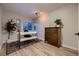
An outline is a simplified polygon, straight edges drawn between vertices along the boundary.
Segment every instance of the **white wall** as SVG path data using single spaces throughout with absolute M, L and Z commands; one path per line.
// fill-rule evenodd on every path
M 74 48 L 72 49 L 77 49 L 78 47 L 78 40 L 76 36 L 74 35 L 78 30 L 78 8 L 77 4 L 69 4 L 71 5 L 63 6 L 63 7 L 56 10 L 50 13 L 49 14 L 48 24 L 46 25 L 51 26 L 55 26 L 54 22 L 57 18 L 62 19 L 63 25 L 64 23 L 64 28 L 62 30 L 62 38 L 63 36 L 62 45 L 63 45 L 67 47 Z
M 44 25 L 39 23 L 38 23 L 37 31 L 38 33 L 38 39 L 45 41 L 44 40 L 45 33 L 43 32 L 45 32 L 44 27 Z
M 12 11 L 2 10 L 2 26 L 4 29 L 5 25 L 5 23 L 9 20 L 7 19 L 12 19 L 16 22 L 17 19 L 21 20 L 21 25 L 23 25 L 24 22 L 31 22 L 33 21 L 24 16 L 16 13 L 10 12 Z M 12 36 L 11 35 L 11 40 L 17 39 L 16 30 Z M 3 40 L 6 41 L 4 40 L 9 38 L 6 36 L 8 36 L 7 32 L 6 34 L 3 28 L 3 36 L 4 36 Z M 21 31 L 23 31 L 23 27 L 21 26 Z
M 3 28 L 5 24 L 8 20 L 9 19 L 13 19 L 15 22 L 18 18 L 19 20 L 20 18 L 21 22 L 29 22 L 33 21 L 24 16 L 13 12 L 9 11 L 3 9 L 2 12 L 3 17 L 2 15 L 3 26 Z
M 78 5 L 78 33 L 79 31 L 79 3 Z M 78 38 L 78 56 L 79 54 L 79 36 Z
M 2 14 L 1 7 L 0 8 L 0 48 L 1 50 L 2 42 L 2 30 L 1 19 Z
M 47 22 L 48 16 L 46 12 L 41 12 L 38 17 L 36 22 L 38 23 L 38 28 L 37 26 L 38 32 L 38 39 L 43 40 L 44 42 L 45 38 L 45 27 L 48 23 Z

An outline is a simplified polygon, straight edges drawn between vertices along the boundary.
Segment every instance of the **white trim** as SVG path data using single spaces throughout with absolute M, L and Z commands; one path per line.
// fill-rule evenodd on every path
M 66 45 L 62 44 L 63 47 L 66 47 L 71 49 L 78 50 L 78 49 L 71 46 Z

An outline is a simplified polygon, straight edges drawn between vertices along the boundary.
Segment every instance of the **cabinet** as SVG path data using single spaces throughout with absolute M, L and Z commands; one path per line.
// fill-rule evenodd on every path
M 46 27 L 45 30 L 45 41 L 48 43 L 57 47 L 61 47 L 61 28 L 59 27 Z

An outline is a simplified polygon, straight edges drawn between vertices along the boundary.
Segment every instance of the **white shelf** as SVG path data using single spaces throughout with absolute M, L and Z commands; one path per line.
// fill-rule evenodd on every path
M 31 40 L 31 39 L 36 39 L 37 38 L 37 35 L 35 35 L 36 34 L 38 33 L 36 31 L 29 31 L 29 32 L 20 32 L 20 37 L 21 38 L 20 41 Z M 31 35 L 32 37 L 28 37 L 28 38 L 27 37 L 22 38 L 21 36 L 28 35 L 28 34 Z M 33 34 L 34 34 L 34 35 Z
M 20 32 L 20 35 L 24 35 L 31 34 L 36 34 L 38 32 L 34 31 L 31 31 L 27 32 Z
M 37 38 L 37 35 L 33 35 L 31 34 L 37 34 L 37 32 L 33 31 L 29 31 L 31 32 L 19 32 L 21 33 L 20 37 L 20 41 L 22 42 L 23 41 L 35 39 Z M 14 42 L 19 40 L 17 39 L 14 39 L 6 41 L 9 43 Z M 31 37 L 23 37 L 22 39 L 21 35 L 22 36 L 29 34 L 31 35 L 33 36 Z M 18 33 L 17 34 L 18 36 Z
M 21 41 L 20 39 L 21 43 L 23 41 L 35 39 L 38 37 L 36 36 L 31 36 L 33 37 L 25 38 L 21 38 Z M 17 39 L 13 39 L 15 40 L 8 40 L 7 42 L 9 43 L 14 42 L 19 40 Z

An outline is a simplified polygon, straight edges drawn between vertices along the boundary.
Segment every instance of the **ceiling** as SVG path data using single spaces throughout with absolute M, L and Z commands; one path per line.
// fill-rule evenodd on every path
M 33 14 L 37 11 L 39 11 L 49 13 L 56 9 L 68 4 L 64 3 L 3 3 L 1 4 L 0 5 L 2 6 L 3 10 L 7 10 L 12 12 L 22 14 L 20 15 L 25 15 L 26 17 L 33 18 L 35 17 L 35 14 Z

